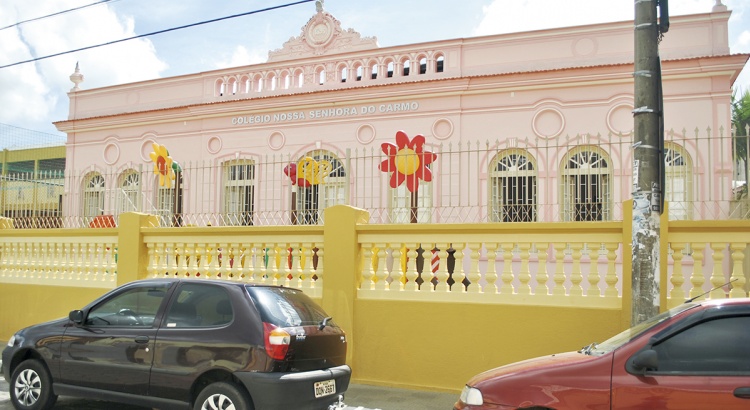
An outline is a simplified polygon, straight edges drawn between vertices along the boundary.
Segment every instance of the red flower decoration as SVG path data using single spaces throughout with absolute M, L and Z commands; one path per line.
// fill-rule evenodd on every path
M 283 170 L 285 174 L 289 177 L 293 185 L 297 185 L 303 187 L 309 187 L 311 183 L 304 178 L 298 177 L 297 172 L 297 163 L 291 163 L 285 166 Z
M 390 184 L 391 188 L 396 188 L 405 181 L 409 192 L 416 192 L 419 185 L 419 178 L 429 183 L 432 179 L 432 175 L 431 170 L 426 166 L 437 160 L 437 154 L 424 150 L 425 137 L 421 135 L 416 135 L 412 140 L 402 131 L 396 132 L 396 145 L 389 143 L 383 143 L 381 146 L 382 150 L 389 158 L 381 162 L 379 169 L 384 172 L 391 172 Z

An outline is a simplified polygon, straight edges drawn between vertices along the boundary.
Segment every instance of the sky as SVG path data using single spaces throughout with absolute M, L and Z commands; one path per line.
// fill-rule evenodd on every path
M 69 98 L 67 94 L 74 85 L 69 78 L 78 63 L 85 79 L 80 88 L 87 89 L 265 62 L 269 51 L 281 48 L 286 41 L 301 34 L 301 29 L 315 13 L 315 1 L 303 3 L 50 58 L 0 69 L 0 124 L 63 136 L 52 123 L 67 119 Z M 340 21 L 343 29 L 353 29 L 366 37 L 376 37 L 381 48 L 422 42 L 607 22 L 634 20 L 634 0 L 355 0 L 325 0 L 324 9 Z M 18 22 L 90 4 L 98 0 L 1 0 L 0 5 L 0 66 L 17 62 L 208 20 L 294 3 L 299 0 L 217 0 L 111 0 L 75 11 L 17 25 Z M 750 53 L 750 0 L 721 0 L 733 12 L 729 24 L 729 44 L 732 53 Z M 670 16 L 710 12 L 717 0 L 672 0 L 669 4 Z M 743 70 L 734 86 L 742 91 L 750 89 L 750 65 Z M 26 145 L 27 141 L 4 141 L 0 137 L 0 147 Z

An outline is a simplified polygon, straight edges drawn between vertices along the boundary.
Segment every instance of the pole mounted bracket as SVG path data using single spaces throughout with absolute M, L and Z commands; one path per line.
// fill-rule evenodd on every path
M 633 75 L 635 76 L 646 77 L 648 78 L 652 77 L 652 72 L 649 70 L 638 70 L 640 71 L 635 71 Z
M 656 111 L 652 109 L 647 107 L 648 106 L 644 106 L 635 109 L 631 112 L 635 115 L 647 113 L 653 113 Z

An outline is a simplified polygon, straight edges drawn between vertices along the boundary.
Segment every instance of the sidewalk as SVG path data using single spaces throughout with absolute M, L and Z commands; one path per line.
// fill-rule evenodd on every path
M 351 384 L 345 395 L 344 402 L 348 405 L 347 409 L 355 410 L 360 408 L 365 409 L 394 410 L 451 410 L 459 395 L 458 393 L 433 392 L 387 387 L 358 384 Z

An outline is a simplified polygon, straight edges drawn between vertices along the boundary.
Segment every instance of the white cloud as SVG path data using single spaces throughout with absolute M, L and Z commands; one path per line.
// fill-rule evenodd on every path
M 68 54 L 8 68 L 0 69 L 0 81 L 3 91 L 0 95 L 0 122 L 20 126 L 47 118 L 46 132 L 55 131 L 50 122 L 63 120 L 67 117 L 68 101 L 64 96 L 73 86 L 69 79 L 78 61 L 85 78 L 82 89 L 156 78 L 168 67 L 158 57 L 151 42 L 147 39 L 138 39 L 116 44 Z M 99 5 L 74 12 L 27 23 L 0 31 L 0 66 L 36 57 L 40 57 L 134 36 L 134 23 L 132 18 L 119 18 L 107 5 Z M 45 15 L 91 3 L 89 1 L 59 0 L 47 0 L 43 2 L 30 2 L 23 0 L 3 0 L 0 4 L 0 26 L 4 27 L 19 21 Z
M 214 63 L 215 69 L 242 66 L 253 64 L 257 64 L 265 62 L 267 59 L 267 51 L 263 51 L 256 49 L 249 51 L 245 46 L 238 45 L 228 60 L 221 60 Z
M 476 29 L 474 35 L 484 35 L 508 33 L 609 22 L 633 20 L 635 7 L 633 0 L 579 0 L 571 1 L 549 0 L 495 0 L 488 6 L 484 7 L 484 18 Z M 669 3 L 669 15 L 679 15 L 710 12 L 715 2 L 707 0 L 680 0 Z

